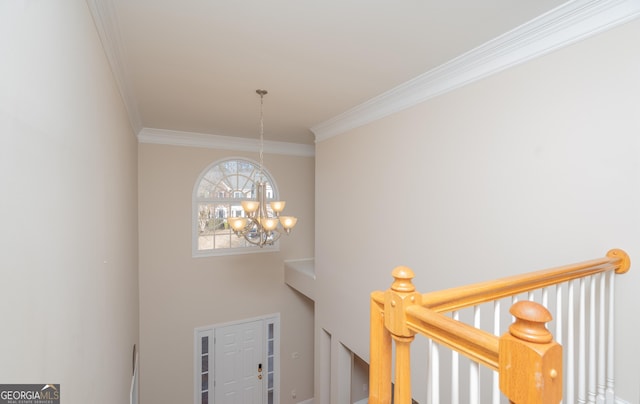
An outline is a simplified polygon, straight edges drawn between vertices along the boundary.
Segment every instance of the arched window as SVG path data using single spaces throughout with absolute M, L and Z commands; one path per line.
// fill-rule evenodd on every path
M 236 236 L 226 220 L 231 217 L 240 217 L 245 215 L 241 205 L 241 200 L 256 199 L 256 182 L 260 169 L 259 164 L 249 160 L 240 158 L 231 158 L 215 162 L 205 169 L 198 178 L 194 187 L 193 196 L 193 256 L 224 255 L 251 252 L 272 251 L 277 248 L 277 244 L 263 248 L 256 248 L 244 239 Z M 278 193 L 275 183 L 269 173 L 263 168 L 263 178 L 266 184 L 266 199 L 271 200 L 277 200 Z

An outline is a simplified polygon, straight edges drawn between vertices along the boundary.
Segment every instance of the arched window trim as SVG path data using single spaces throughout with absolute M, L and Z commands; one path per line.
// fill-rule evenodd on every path
M 212 195 L 207 198 L 202 198 L 198 196 L 198 191 L 201 183 L 209 172 L 216 167 L 226 162 L 233 161 L 241 161 L 251 163 L 258 171 L 260 164 L 254 160 L 246 157 L 226 157 L 215 161 L 204 168 L 195 181 L 192 193 L 192 257 L 204 257 L 233 255 L 279 251 L 279 242 L 277 241 L 271 246 L 265 246 L 262 248 L 258 248 L 252 245 L 241 247 L 236 247 L 200 250 L 198 249 L 199 243 L 199 205 L 203 203 L 227 203 L 236 202 L 239 200 L 232 197 L 226 198 L 220 198 L 216 195 Z M 277 200 L 279 194 L 277 185 L 273 177 L 263 165 L 263 175 L 265 180 L 270 184 L 273 200 Z M 231 237 L 238 237 L 232 234 Z

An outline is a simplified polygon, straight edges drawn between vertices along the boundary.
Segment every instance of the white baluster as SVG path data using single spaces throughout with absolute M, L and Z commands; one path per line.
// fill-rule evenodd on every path
M 470 370 L 469 393 L 469 404 L 478 404 L 479 402 L 480 387 L 479 382 L 479 365 L 476 361 L 471 361 L 469 365 Z
M 558 344 L 562 345 L 563 331 L 562 333 L 563 318 L 562 285 L 560 284 L 556 284 L 556 295 L 555 299 L 556 305 L 556 314 L 554 319 L 556 326 L 555 339 Z M 543 301 L 545 295 L 543 293 Z M 564 402 L 561 399 L 560 403 Z
M 588 279 L 590 284 L 589 301 L 589 336 L 588 340 L 589 344 L 588 351 L 588 402 L 590 404 L 595 404 L 596 392 L 596 344 L 596 277 L 591 275 Z
M 479 372 L 479 365 L 476 361 L 471 361 L 470 366 L 470 371 L 469 394 L 470 399 L 469 402 L 471 404 L 478 404 L 480 395 Z M 475 328 L 480 328 L 480 310 L 478 305 L 473 307 L 474 325 Z
M 556 310 L 555 321 L 556 325 L 555 338 L 556 342 L 562 345 L 563 337 L 563 309 L 562 288 L 562 284 L 557 284 L 556 287 Z
M 565 385 L 566 387 L 566 403 L 568 404 L 575 403 L 575 331 L 574 333 L 575 325 L 574 319 L 575 315 L 574 305 L 575 307 L 574 294 L 575 285 L 573 281 L 568 281 L 568 306 L 567 349 L 567 377 Z
M 440 385 L 439 376 L 440 371 L 439 360 L 439 346 L 435 343 L 430 340 L 431 354 L 432 358 L 431 363 L 432 361 L 432 386 L 432 404 L 440 404 L 440 396 L 439 389 Z
M 459 404 L 459 356 L 458 351 L 452 350 L 451 377 L 452 382 L 451 391 L 451 404 Z M 459 312 L 455 310 L 452 314 L 454 320 L 459 320 Z
M 599 294 L 598 298 L 599 304 L 599 311 L 598 315 L 599 319 L 598 324 L 598 352 L 597 371 L 598 381 L 596 402 L 599 404 L 605 404 L 605 390 L 606 386 L 605 381 L 605 373 L 606 369 L 605 354 L 606 310 L 605 311 L 606 294 L 605 281 L 606 277 L 606 273 L 598 275 L 599 289 Z
M 433 397 L 433 376 L 434 372 L 433 363 L 433 349 L 432 345 L 434 344 L 432 340 L 428 338 L 427 357 L 427 404 L 434 404 Z
M 492 377 L 492 404 L 499 404 L 501 395 L 499 388 L 499 373 L 494 370 Z M 495 336 L 500 336 L 500 311 L 501 305 L 499 300 L 494 300 L 494 328 L 493 332 Z
M 614 322 L 615 278 L 615 271 L 609 271 L 608 275 L 609 285 L 608 283 L 609 289 L 608 293 L 609 303 L 608 326 L 608 332 L 607 339 L 608 343 L 607 350 L 607 388 L 606 393 L 607 403 L 613 404 L 615 400 L 614 381 Z
M 586 323 L 585 284 L 585 279 L 580 277 L 579 306 L 578 357 L 578 398 L 577 402 L 580 404 L 586 404 L 586 346 Z

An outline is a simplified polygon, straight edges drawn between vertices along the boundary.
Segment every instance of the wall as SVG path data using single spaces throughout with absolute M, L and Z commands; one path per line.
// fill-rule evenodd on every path
M 300 218 L 291 236 L 282 238 L 279 252 L 200 258 L 192 258 L 191 219 L 193 187 L 200 173 L 213 162 L 226 157 L 243 157 L 256 160 L 257 153 L 230 152 L 218 150 L 149 144 L 141 144 L 139 148 L 140 288 L 141 346 L 141 403 L 192 403 L 194 386 L 193 361 L 194 355 L 193 338 L 194 328 L 281 312 L 281 403 L 297 403 L 313 396 L 313 302 L 284 284 L 284 260 L 313 257 L 314 201 L 314 158 L 264 154 L 264 164 L 276 181 L 281 197 L 287 201 L 286 212 Z M 297 399 L 292 399 L 291 390 L 296 390 Z M 291 358 L 294 352 L 301 354 L 298 359 Z
M 451 92 L 342 135 L 316 144 L 316 222 L 317 330 L 324 329 L 368 362 L 368 329 L 369 291 L 386 289 L 391 283 L 390 271 L 397 265 L 406 265 L 415 269 L 417 290 L 425 292 L 604 256 L 610 248 L 624 248 L 636 262 L 640 256 L 640 135 L 640 53 L 632 52 L 640 35 L 640 21 L 636 21 Z M 633 308 L 640 305 L 637 289 L 640 279 L 640 269 L 634 266 L 616 285 L 618 298 L 616 371 L 617 395 L 630 402 L 639 402 L 640 327 L 633 319 Z M 419 402 L 424 391 L 420 385 L 414 389 Z
M 128 402 L 132 368 L 132 347 L 138 340 L 137 205 L 137 144 L 85 1 L 25 1 L 0 1 L 0 193 L 0 246 L 0 319 L 0 383 L 61 384 L 61 402 L 69 404 L 107 404 Z

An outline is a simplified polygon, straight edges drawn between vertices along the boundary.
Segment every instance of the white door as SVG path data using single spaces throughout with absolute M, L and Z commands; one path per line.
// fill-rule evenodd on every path
M 264 344 L 264 338 L 263 334 L 264 324 L 262 320 L 232 325 L 215 329 L 214 367 L 215 387 L 215 404 L 262 404 L 263 400 L 265 376 L 266 374 L 263 348 Z

